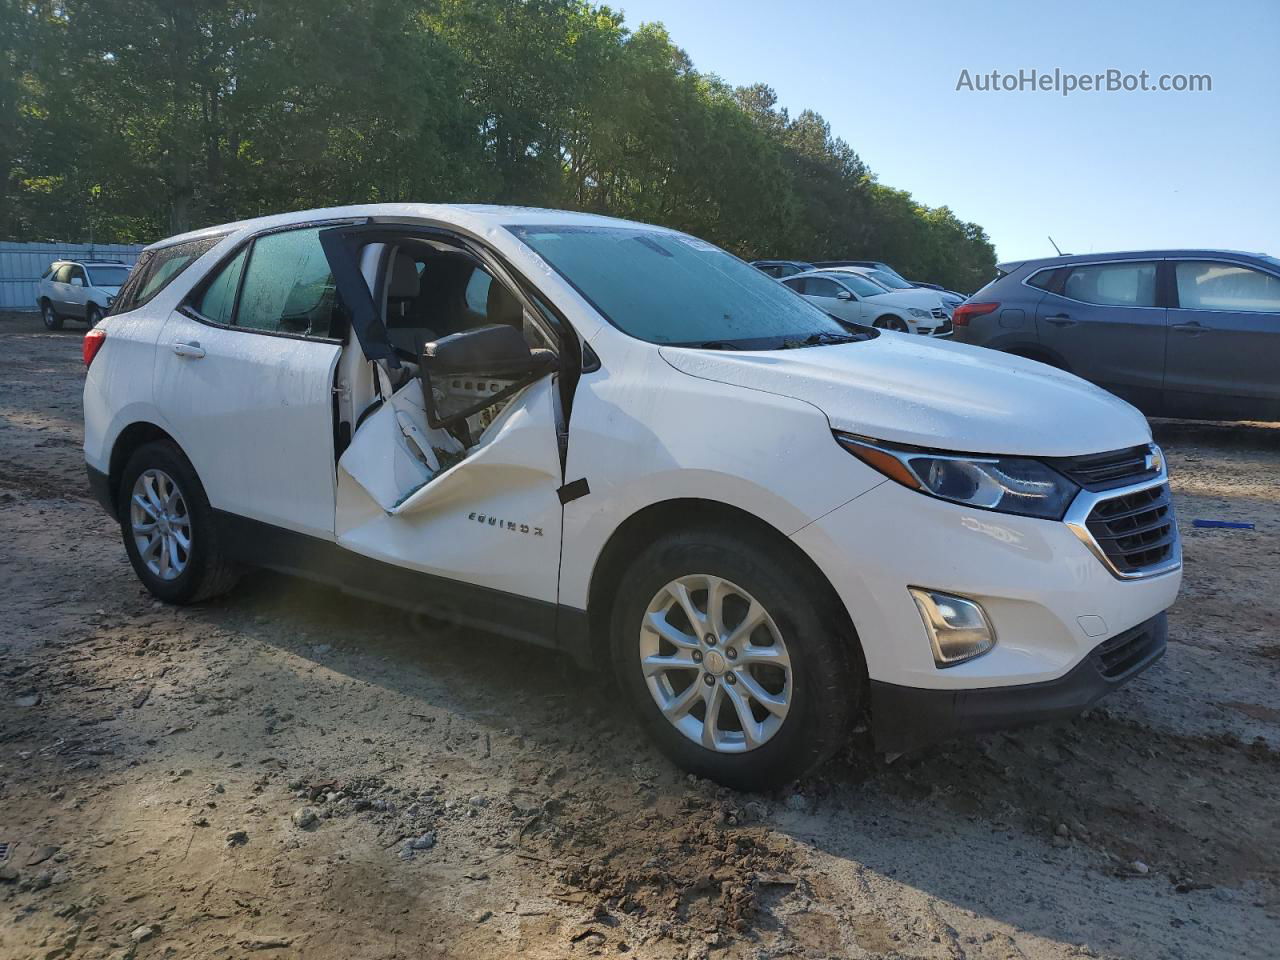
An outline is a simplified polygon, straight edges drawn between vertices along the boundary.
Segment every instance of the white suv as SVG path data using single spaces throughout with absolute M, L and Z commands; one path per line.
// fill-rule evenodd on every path
M 52 330 L 61 329 L 65 318 L 69 317 L 85 321 L 92 329 L 110 309 L 119 290 L 127 278 L 130 268 L 118 260 L 60 260 L 52 263 L 37 283 L 36 304 L 41 311 L 45 328 Z
M 1165 650 L 1165 613 L 1179 589 L 1181 558 L 1164 465 L 1143 417 L 1128 404 L 1074 377 L 1016 356 L 843 325 L 773 279 L 712 245 L 676 231 L 595 216 L 521 208 L 405 204 L 357 206 L 263 218 L 176 237 L 145 251 L 111 316 L 86 336 L 85 447 L 91 486 L 121 526 L 128 555 L 147 589 L 168 602 L 190 603 L 230 588 L 241 565 L 270 567 L 570 653 L 583 664 L 607 665 L 660 748 L 686 769 L 741 788 L 762 788 L 801 775 L 837 750 L 865 710 L 880 750 L 900 751 L 955 734 L 1076 712 L 1152 663 Z

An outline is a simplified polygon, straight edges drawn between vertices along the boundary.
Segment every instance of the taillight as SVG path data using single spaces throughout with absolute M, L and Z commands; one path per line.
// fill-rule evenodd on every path
M 966 302 L 957 306 L 953 313 L 953 326 L 969 326 L 970 319 L 992 313 L 1000 307 L 1000 302 L 988 302 L 970 303 Z
M 82 354 L 85 367 L 89 367 L 105 342 L 106 330 L 99 327 L 91 328 L 85 335 L 82 344 Z

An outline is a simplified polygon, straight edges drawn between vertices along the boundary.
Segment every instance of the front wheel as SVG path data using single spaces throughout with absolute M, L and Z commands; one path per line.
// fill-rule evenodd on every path
M 908 332 L 908 327 L 905 321 L 898 317 L 893 315 L 884 315 L 874 321 L 873 327 L 900 332 Z
M 830 757 L 846 740 L 863 692 L 851 631 L 833 609 L 827 590 L 793 562 L 779 562 L 784 552 L 764 542 L 711 530 L 670 535 L 642 552 L 622 579 L 611 625 L 613 662 L 617 678 L 645 728 L 665 754 L 681 768 L 739 790 L 762 790 L 799 778 Z
M 130 458 L 121 476 L 118 509 L 126 551 L 137 575 L 151 593 L 165 602 L 180 604 L 196 602 L 230 590 L 237 578 L 237 571 L 223 550 L 212 509 L 193 468 L 175 444 L 166 441 L 158 441 L 141 445 Z
M 101 310 L 96 304 L 89 304 L 86 310 L 86 320 L 87 326 L 91 329 L 95 327 L 101 320 L 103 315 Z
M 42 318 L 46 330 L 55 331 L 62 329 L 63 325 L 63 320 L 55 310 L 50 302 L 46 300 L 42 305 Z

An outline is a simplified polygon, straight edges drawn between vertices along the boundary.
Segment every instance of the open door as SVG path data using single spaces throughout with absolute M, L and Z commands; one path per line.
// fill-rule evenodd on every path
M 352 315 L 352 328 L 375 371 L 380 396 L 360 418 L 338 463 L 335 535 L 340 546 L 377 560 L 520 598 L 553 605 L 557 599 L 562 511 L 558 491 L 564 481 L 559 445 L 561 421 L 554 344 L 543 329 L 544 319 L 484 254 L 447 235 L 382 224 L 330 229 L 322 237 L 338 288 Z M 385 243 L 388 262 L 380 271 L 382 289 L 372 290 L 360 268 L 361 250 L 371 242 Z M 505 603 L 499 595 L 462 591 L 472 601 Z M 412 351 L 407 346 L 429 335 L 432 339 Z

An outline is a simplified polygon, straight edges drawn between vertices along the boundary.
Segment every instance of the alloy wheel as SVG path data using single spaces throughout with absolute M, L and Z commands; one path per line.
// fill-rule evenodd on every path
M 181 576 L 190 562 L 192 543 L 191 519 L 186 502 L 179 487 L 170 475 L 162 470 L 151 468 L 140 474 L 134 484 L 130 504 L 130 520 L 132 536 L 140 558 L 150 572 L 162 580 L 171 581 Z
M 689 739 L 716 753 L 742 753 L 761 746 L 777 734 L 785 720 L 793 699 L 792 667 L 783 637 L 766 609 L 744 589 L 721 577 L 696 573 L 671 581 L 652 598 L 639 630 L 639 658 L 646 685 L 663 716 Z

